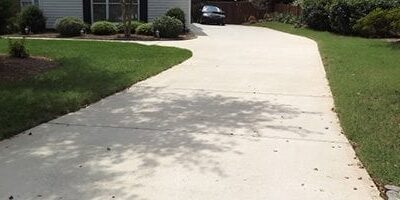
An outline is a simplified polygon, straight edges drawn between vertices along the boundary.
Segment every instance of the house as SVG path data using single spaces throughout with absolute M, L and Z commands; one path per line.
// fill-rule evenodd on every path
M 85 22 L 90 23 L 103 20 L 117 22 L 122 20 L 122 15 L 121 0 L 21 0 L 21 7 L 29 5 L 37 5 L 43 12 L 47 19 L 47 28 L 55 28 L 55 21 L 59 18 L 67 16 L 74 16 L 83 19 Z M 147 21 L 151 21 L 160 16 L 165 14 L 168 9 L 178 7 L 182 9 L 186 14 L 186 24 L 190 23 L 191 0 L 135 0 L 136 2 L 134 15 L 134 19 L 147 22 Z

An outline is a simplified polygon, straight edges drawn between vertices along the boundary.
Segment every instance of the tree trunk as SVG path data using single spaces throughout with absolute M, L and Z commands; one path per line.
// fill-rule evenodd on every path
M 123 20 L 124 30 L 124 34 L 126 38 L 130 38 L 131 36 L 131 24 L 132 18 L 133 4 L 133 0 L 122 0 L 122 12 Z

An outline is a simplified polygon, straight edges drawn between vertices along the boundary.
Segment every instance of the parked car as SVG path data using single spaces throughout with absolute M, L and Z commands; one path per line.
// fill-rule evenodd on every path
M 203 24 L 215 24 L 224 25 L 225 23 L 225 18 L 226 16 L 224 11 L 223 11 L 219 8 L 215 6 L 207 5 L 205 5 L 201 10 L 201 14 L 200 23 Z

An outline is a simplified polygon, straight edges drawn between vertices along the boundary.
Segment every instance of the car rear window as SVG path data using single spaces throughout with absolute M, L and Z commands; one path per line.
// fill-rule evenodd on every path
M 217 7 L 213 6 L 204 6 L 202 10 L 204 12 L 222 12 L 222 10 Z

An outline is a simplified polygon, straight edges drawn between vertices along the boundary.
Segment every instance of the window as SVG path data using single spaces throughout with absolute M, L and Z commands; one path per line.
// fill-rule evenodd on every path
M 122 21 L 122 11 L 121 0 L 92 0 L 92 20 L 93 22 L 105 20 L 109 21 L 116 22 Z M 134 11 L 132 18 L 134 19 L 138 19 L 138 0 L 135 0 Z
M 21 0 L 21 8 L 28 6 L 33 5 L 39 6 L 39 0 Z

